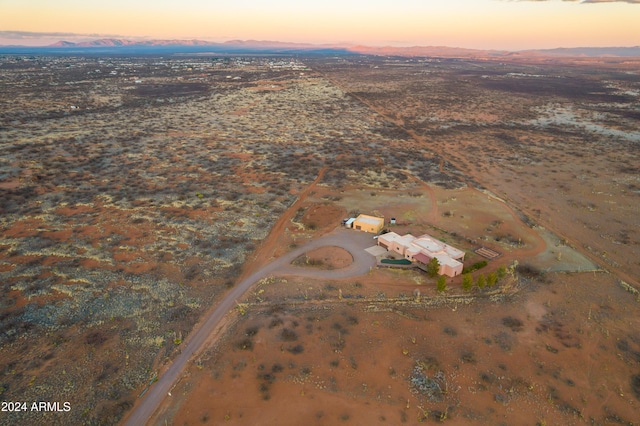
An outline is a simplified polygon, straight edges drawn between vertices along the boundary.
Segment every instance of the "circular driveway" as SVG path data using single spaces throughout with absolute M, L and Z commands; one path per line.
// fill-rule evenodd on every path
M 205 319 L 202 325 L 192 331 L 179 354 L 167 369 L 149 389 L 144 398 L 134 409 L 126 420 L 126 425 L 136 426 L 146 424 L 163 401 L 191 358 L 201 351 L 210 334 L 222 319 L 236 304 L 239 299 L 258 281 L 266 277 L 274 275 L 293 275 L 307 277 L 329 279 L 335 279 L 359 276 L 367 273 L 376 265 L 375 258 L 364 250 L 376 243 L 371 234 L 339 228 L 324 236 L 312 241 L 274 260 L 241 281 L 227 293 L 223 297 Z M 347 250 L 353 256 L 353 262 L 348 267 L 332 270 L 311 269 L 291 266 L 291 262 L 298 257 L 307 252 L 324 246 L 336 246 Z

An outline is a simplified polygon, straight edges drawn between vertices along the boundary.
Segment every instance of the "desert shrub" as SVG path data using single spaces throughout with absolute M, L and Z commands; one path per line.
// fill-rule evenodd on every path
M 127 399 L 114 403 L 104 404 L 100 410 L 97 415 L 99 420 L 100 424 L 117 424 L 126 412 L 130 410 L 133 406 L 133 402 Z
M 636 374 L 636 375 L 631 376 L 631 388 L 633 393 L 636 398 L 636 399 L 640 400 L 640 374 Z
M 461 361 L 465 363 L 476 364 L 477 361 L 474 353 L 470 351 L 464 351 L 461 355 L 460 357 Z
M 357 317 L 353 316 L 349 316 L 347 319 L 347 323 L 351 325 L 357 325 L 359 322 Z
M 107 337 L 100 331 L 94 331 L 90 333 L 85 337 L 85 342 L 90 345 L 98 347 L 99 346 L 103 344 L 107 339 Z
M 532 265 L 528 264 L 522 264 L 518 265 L 516 270 L 518 274 L 524 277 L 537 280 L 541 280 L 545 273 L 538 268 Z
M 350 356 L 350 360 L 349 358 L 351 368 L 355 370 L 357 370 L 358 366 L 358 364 L 354 357 L 352 356 Z
M 190 281 L 196 278 L 200 273 L 199 266 L 197 265 L 192 265 L 188 267 L 184 273 L 184 279 Z
M 294 331 L 287 328 L 284 328 L 281 333 L 281 340 L 289 342 L 296 341 L 298 338 L 297 334 Z
M 175 307 L 168 310 L 166 314 L 166 319 L 170 322 L 179 320 L 184 319 L 189 315 L 190 311 L 189 307 L 185 306 L 178 306 L 180 307 Z
M 251 327 L 247 327 L 245 331 L 245 335 L 250 336 L 255 336 L 257 333 L 259 329 L 259 327 L 257 326 L 249 326 Z
M 277 317 L 272 319 L 268 327 L 271 329 L 283 324 L 284 323 L 282 319 Z
M 343 335 L 349 334 L 347 329 L 341 324 L 337 322 L 332 325 L 332 328 L 337 331 Z
M 262 374 L 259 374 L 258 377 L 266 382 L 266 383 L 271 384 L 275 381 L 276 376 L 274 374 L 270 373 L 266 373 Z
M 99 383 L 107 379 L 111 376 L 116 374 L 119 370 L 119 367 L 110 363 L 111 362 L 107 362 L 103 365 L 102 372 L 96 376 L 95 381 L 97 383 Z
M 448 335 L 453 337 L 457 336 L 457 332 L 456 330 L 448 326 L 443 328 L 443 332 Z
M 511 329 L 513 331 L 517 332 L 522 330 L 524 325 L 522 321 L 516 318 L 509 316 L 508 317 L 504 317 L 502 320 L 502 324 L 507 327 Z
M 237 349 L 244 350 L 249 350 L 249 351 L 253 350 L 254 345 L 252 340 L 248 337 L 236 342 L 235 346 Z
M 288 348 L 287 351 L 295 355 L 302 353 L 304 351 L 304 347 L 301 345 L 299 344 Z

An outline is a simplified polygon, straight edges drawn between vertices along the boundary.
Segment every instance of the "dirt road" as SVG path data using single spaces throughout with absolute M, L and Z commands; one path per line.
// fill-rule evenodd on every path
M 167 394 L 179 378 L 188 363 L 202 351 L 209 336 L 223 318 L 236 304 L 254 283 L 266 277 L 274 275 L 292 275 L 331 279 L 363 275 L 375 266 L 375 259 L 363 250 L 375 244 L 371 234 L 343 229 L 337 229 L 328 234 L 303 246 L 299 247 L 269 263 L 241 280 L 236 286 L 227 293 L 205 320 L 188 338 L 181 352 L 145 395 L 143 400 L 137 405 L 126 420 L 126 425 L 136 426 L 146 424 L 157 409 L 165 399 L 171 397 Z M 342 248 L 350 252 L 353 257 L 353 263 L 345 268 L 333 270 L 307 269 L 292 266 L 291 262 L 296 258 L 309 251 L 326 246 L 334 246 Z

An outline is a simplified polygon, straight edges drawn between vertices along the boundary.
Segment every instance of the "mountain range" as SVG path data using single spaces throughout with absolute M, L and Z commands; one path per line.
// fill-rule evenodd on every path
M 83 42 L 59 41 L 51 45 L 38 47 L 14 46 L 0 46 L 0 53 L 169 53 L 313 53 L 362 54 L 389 56 L 428 57 L 460 57 L 464 58 L 479 57 L 547 56 L 556 57 L 640 57 L 640 46 L 628 47 L 588 47 L 545 49 L 516 51 L 496 50 L 482 50 L 440 46 L 385 47 L 339 44 L 318 44 L 247 40 L 233 40 L 221 43 L 198 40 L 134 40 L 110 38 Z

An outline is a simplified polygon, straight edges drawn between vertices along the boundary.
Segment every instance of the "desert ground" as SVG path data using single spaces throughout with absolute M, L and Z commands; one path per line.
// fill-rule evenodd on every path
M 309 242 L 338 231 L 341 219 L 361 213 L 398 218 L 390 230 L 417 235 L 428 233 L 466 251 L 465 267 L 484 260 L 473 251 L 482 245 L 502 254 L 471 274 L 476 285 L 469 291 L 462 290 L 462 277 L 448 279 L 445 292 L 436 291 L 436 280 L 421 271 L 375 268 L 360 277 L 323 278 L 350 266 L 354 256 L 343 248 L 315 248 L 253 286 L 186 367 L 149 424 L 414 424 L 423 422 L 465 424 L 636 424 L 640 416 L 640 338 L 637 315 L 640 268 L 640 170 L 638 166 L 640 73 L 634 60 L 506 61 L 368 57 L 178 57 L 172 58 L 0 57 L 0 119 L 0 284 L 0 392 L 3 401 L 70 401 L 70 412 L 0 412 L 0 424 L 116 424 L 126 421 L 212 309 L 245 276 Z M 506 271 L 493 287 L 478 288 L 479 277 Z

